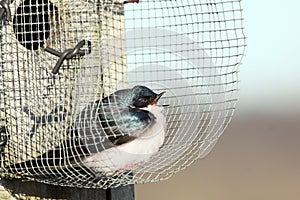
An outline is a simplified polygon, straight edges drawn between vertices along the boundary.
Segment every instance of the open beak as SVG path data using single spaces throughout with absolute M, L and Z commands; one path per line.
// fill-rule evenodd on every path
M 124 3 L 124 4 L 129 3 L 139 3 L 139 0 L 125 0 Z
M 152 101 L 151 105 L 156 105 L 159 99 L 160 99 L 163 94 L 165 94 L 165 91 L 162 92 L 156 96 L 156 98 Z

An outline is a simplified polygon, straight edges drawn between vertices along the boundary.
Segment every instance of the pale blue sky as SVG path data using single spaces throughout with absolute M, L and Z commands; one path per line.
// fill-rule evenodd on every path
M 300 113 L 300 65 L 299 61 L 300 57 L 300 10 L 300 1 L 294 0 L 285 2 L 281 0 L 266 0 L 262 1 L 256 0 L 243 0 L 242 5 L 244 12 L 244 19 L 245 34 L 247 38 L 247 43 L 246 54 L 242 62 L 239 75 L 240 83 L 239 103 L 237 105 L 238 112 L 246 113 L 250 110 L 254 111 L 263 110 L 284 112 L 289 111 Z M 146 13 L 138 13 L 135 9 L 135 13 L 128 14 L 128 18 L 135 18 Z M 136 24 L 127 24 L 127 28 L 135 28 L 139 25 L 135 19 Z M 142 5 L 127 5 L 127 9 L 130 10 Z M 162 6 L 158 4 L 149 4 L 152 5 L 158 6 Z M 142 25 L 145 26 L 145 20 Z
M 245 27 L 245 31 L 247 38 L 247 44 L 246 55 L 243 60 L 243 64 L 240 68 L 241 70 L 240 77 L 241 81 L 240 88 L 240 101 L 238 105 L 244 108 L 257 108 L 255 109 L 270 108 L 267 110 L 292 111 L 300 112 L 300 49 L 300 25 L 299 21 L 300 17 L 300 1 L 294 0 L 290 1 L 268 0 L 263 1 L 255 0 L 244 0 L 242 3 L 244 9 Z

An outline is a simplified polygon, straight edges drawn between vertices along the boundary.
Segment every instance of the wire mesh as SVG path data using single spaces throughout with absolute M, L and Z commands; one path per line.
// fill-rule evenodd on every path
M 1 68 L 0 78 L 1 144 L 1 176 L 29 179 L 64 186 L 106 188 L 129 184 L 152 182 L 164 180 L 193 163 L 196 159 L 203 158 L 209 153 L 229 123 L 234 111 L 237 99 L 238 77 L 238 68 L 244 53 L 245 44 L 241 0 L 212 0 L 196 1 L 144 0 L 137 3 L 126 3 L 115 0 L 64 0 L 17 0 L 5 2 L 9 5 L 11 17 L 2 9 L 0 44 Z M 165 118 L 156 121 L 161 122 L 166 120 L 163 142 L 158 151 L 145 156 L 132 152 L 124 152 L 134 160 L 130 169 L 110 169 L 109 162 L 95 159 L 96 154 L 117 147 L 112 142 L 108 132 L 112 130 L 110 116 L 114 121 L 122 121 L 124 116 L 113 102 L 118 95 L 107 97 L 122 89 L 133 88 L 138 85 L 146 86 L 156 92 L 166 91 L 157 104 Z M 133 136 L 137 133 L 120 131 L 115 137 Z M 84 41 L 79 50 L 73 47 Z M 53 68 L 58 65 L 58 72 L 53 74 Z M 80 50 L 81 54 L 75 54 Z

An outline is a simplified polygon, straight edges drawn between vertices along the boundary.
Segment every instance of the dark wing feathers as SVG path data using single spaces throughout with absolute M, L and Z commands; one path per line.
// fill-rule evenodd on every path
M 90 155 L 89 154 L 89 152 L 78 138 L 79 137 L 75 136 L 71 138 L 73 138 L 74 139 L 66 140 L 59 146 L 58 146 L 54 149 L 44 153 L 34 159 L 19 163 L 14 164 L 9 167 L 9 171 L 13 172 L 14 173 L 20 172 L 25 169 L 32 173 L 37 173 L 36 169 L 41 167 L 43 166 L 46 168 L 56 167 L 61 166 L 66 167 L 71 164 L 69 163 L 71 162 L 75 163 L 76 162 L 80 162 L 81 157 Z M 69 134 L 75 135 L 78 133 L 74 133 L 73 130 L 69 130 Z
M 149 112 L 144 110 L 128 107 L 125 108 L 109 108 L 104 112 L 99 112 L 98 116 L 100 121 L 105 132 L 111 142 L 116 145 L 120 145 L 125 143 L 131 141 L 143 133 L 143 131 L 149 127 L 155 117 Z
M 70 161 L 80 161 L 82 156 L 87 156 L 98 151 L 113 147 L 113 145 L 120 145 L 133 140 L 145 131 L 151 124 L 155 118 L 151 113 L 145 110 L 129 107 L 121 103 L 115 103 L 121 100 L 116 98 L 123 98 L 125 90 L 124 90 L 115 95 L 104 98 L 102 101 L 98 100 L 84 108 L 78 118 L 80 123 L 75 123 L 73 127 L 68 130 L 72 139 L 64 141 L 61 145 L 50 151 L 45 153 L 34 159 L 20 163 L 14 164 L 8 168 L 14 172 L 21 172 L 18 170 L 29 169 L 33 171 L 36 167 L 47 166 L 45 167 L 62 166 L 65 164 L 69 164 Z M 101 142 L 98 144 L 91 144 L 96 147 L 91 147 L 86 142 L 85 138 L 91 136 L 104 136 L 109 144 L 105 148 Z M 92 132 L 95 130 L 88 130 L 92 127 L 86 127 L 86 125 L 93 121 L 95 120 L 97 132 Z M 102 144 L 102 148 L 98 146 Z

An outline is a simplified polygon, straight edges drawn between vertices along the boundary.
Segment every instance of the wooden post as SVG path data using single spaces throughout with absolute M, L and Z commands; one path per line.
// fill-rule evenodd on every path
M 9 179 L 1 179 L 0 184 L 5 188 L 12 193 L 12 197 L 19 199 L 36 199 L 34 198 L 48 200 L 58 199 L 77 200 L 134 200 L 134 185 L 129 185 L 116 188 L 112 188 L 104 190 L 105 189 L 92 189 L 80 188 L 64 187 L 46 184 L 38 182 L 30 181 L 24 181 L 17 179 L 7 180 Z
M 125 33 L 125 28 L 124 9 L 122 4 L 111 4 L 114 5 L 119 5 L 118 9 L 123 12 L 113 12 L 115 7 L 111 6 L 107 8 L 100 8 L 100 13 L 90 11 L 90 15 L 79 16 L 76 14 L 70 14 L 75 8 L 71 6 L 81 5 L 81 2 L 67 1 L 52 0 L 51 2 L 55 4 L 60 12 L 61 16 L 52 16 L 54 21 L 57 23 L 64 19 L 67 23 L 62 23 L 61 27 L 55 23 L 50 25 L 55 26 L 56 33 L 51 35 L 51 37 L 63 37 L 57 30 L 68 30 L 65 34 L 65 38 L 61 40 L 70 42 L 62 45 L 67 47 L 75 45 L 78 39 L 79 29 L 83 22 L 90 20 L 92 24 L 86 24 L 79 38 L 82 38 L 93 41 L 94 47 L 99 47 L 93 49 L 93 55 L 99 55 L 100 45 L 104 50 L 100 53 L 107 56 L 107 58 L 102 58 L 103 62 L 107 65 L 101 73 L 107 75 L 101 80 L 105 83 L 101 86 L 106 95 L 117 89 L 118 80 L 126 83 L 127 76 L 126 75 L 127 69 L 124 37 Z M 56 186 L 33 181 L 23 181 L 19 179 L 0 179 L 0 183 L 4 188 L 0 189 L 0 199 L 10 200 L 15 198 L 20 199 L 44 199 L 97 200 L 134 200 L 134 185 L 130 185 L 116 188 L 111 188 L 106 190 L 102 189 L 96 189 L 76 188 Z M 53 48 L 59 49 L 61 43 L 50 43 L 56 41 L 62 41 L 57 38 L 51 38 L 45 43 Z M 18 137 L 25 136 L 18 134 L 16 129 L 14 135 L 9 139 L 17 141 L 10 144 L 14 144 L 19 147 L 14 149 L 21 149 L 25 146 L 18 146 Z M 17 159 L 16 162 L 22 161 L 29 153 L 24 151 L 24 155 L 20 155 L 19 152 L 14 152 L 10 149 L 5 149 L 11 154 L 16 153 L 16 158 L 22 158 L 21 160 Z M 85 65 L 92 65 L 89 63 L 95 63 L 99 62 L 98 57 L 96 56 L 94 61 L 92 57 L 83 61 Z M 97 82 L 99 77 L 91 77 L 88 80 L 84 80 L 84 84 Z M 78 20 L 78 25 L 74 22 L 81 17 L 88 17 L 88 19 L 82 21 Z M 35 152 L 30 153 L 33 159 L 39 155 Z M 5 192 L 5 189 L 11 192 L 12 196 Z M 5 10 L 0 9 L 0 15 Z M 0 29 L 3 29 L 3 24 L 0 24 Z M 12 32 L 6 34 L 14 36 Z M 44 106 L 52 104 L 46 102 Z M 21 60 L 27 59 L 19 57 L 18 59 Z M 40 151 L 40 149 L 32 148 L 34 150 Z M 15 97 L 10 99 L 15 102 Z M 7 116 L 1 116 L 4 120 Z M 115 54 L 109 55 L 110 51 Z M 73 23 L 68 23 L 69 19 Z M 0 34 L 0 44 L 2 39 Z M 116 41 L 116 36 L 120 38 Z M 22 127 L 23 132 L 26 128 Z M 98 73 L 89 73 L 97 75 Z M 47 145 L 53 146 L 52 143 Z M 5 107 L 1 104 L 1 108 Z M 101 18 L 101 23 L 98 23 Z M 115 60 L 111 58 L 116 57 Z M 95 70 L 99 68 L 98 65 Z M 96 44 L 101 42 L 102 44 Z M 92 30 L 87 30 L 89 28 Z M 6 115 L 1 112 L 1 114 Z

